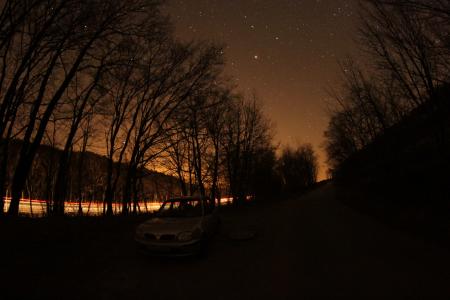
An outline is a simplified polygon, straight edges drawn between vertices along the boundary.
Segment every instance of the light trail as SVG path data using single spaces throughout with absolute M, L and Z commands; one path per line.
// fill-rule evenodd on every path
M 42 217 L 47 215 L 48 204 L 46 200 L 22 198 L 19 205 L 19 214 L 21 215 L 35 217 Z M 107 207 L 104 207 L 104 202 L 97 201 L 81 202 L 81 210 L 83 216 L 102 216 Z M 157 211 L 163 203 L 161 201 L 151 202 L 140 201 L 138 204 L 138 213 L 151 213 Z M 70 201 L 65 203 L 65 208 L 64 210 L 66 215 L 79 215 L 80 203 Z M 116 215 L 122 211 L 122 203 L 113 203 L 113 213 Z M 220 203 L 222 205 L 228 205 L 232 203 L 232 198 L 221 198 Z M 11 199 L 10 197 L 4 197 L 5 202 L 4 211 L 6 212 L 9 207 Z

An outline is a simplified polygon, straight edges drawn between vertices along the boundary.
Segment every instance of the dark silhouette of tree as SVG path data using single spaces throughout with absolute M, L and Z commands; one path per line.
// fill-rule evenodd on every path
M 278 161 L 278 166 L 277 168 L 282 180 L 282 185 L 284 192 L 291 193 L 302 192 L 316 183 L 318 171 L 318 165 L 317 158 L 311 145 L 307 144 L 301 146 L 294 150 L 288 147 L 284 149 Z
M 358 65 L 351 61 L 342 65 L 344 81 L 340 91 L 331 93 L 335 103 L 332 109 L 330 124 L 325 134 L 327 141 L 325 147 L 328 153 L 331 168 L 336 168 L 351 155 L 384 134 L 387 128 L 401 121 L 415 109 L 429 103 L 430 112 L 440 106 L 439 90 L 449 82 L 449 42 L 445 29 L 450 29 L 450 7 L 446 1 L 402 0 L 398 1 L 364 0 L 361 6 L 360 40 L 362 49 L 371 59 L 371 65 Z M 435 139 L 443 141 L 444 121 L 446 116 L 441 114 L 436 120 Z M 445 153 L 445 143 L 441 142 L 441 152 Z
M 68 118 L 70 122 L 64 147 L 59 159 L 58 168 L 55 185 L 53 208 L 53 214 L 58 215 L 64 215 L 64 203 L 66 199 L 66 195 L 68 188 L 68 177 L 72 155 L 72 151 L 81 124 L 86 117 L 90 117 L 88 111 L 92 111 L 103 95 L 93 95 L 100 81 L 105 65 L 105 61 L 109 53 L 100 62 L 93 79 L 87 87 L 82 90 L 79 89 L 77 80 L 73 85 L 74 93 L 74 99 L 68 96 L 67 110 L 69 114 Z M 67 109 L 64 104 L 62 109 Z
M 85 196 L 85 192 L 84 185 L 89 182 L 84 178 L 83 173 L 84 167 L 86 164 L 86 154 L 88 145 L 93 133 L 92 124 L 92 120 L 94 116 L 94 108 L 90 108 L 92 109 L 88 112 L 87 112 L 86 116 L 82 122 L 81 126 L 81 141 L 79 147 L 79 151 L 78 156 L 76 162 L 76 175 L 75 173 L 76 181 L 76 197 L 78 201 L 78 215 L 83 215 L 82 203 Z
M 147 19 L 147 23 L 134 38 L 128 36 L 121 40 L 112 56 L 115 63 L 108 71 L 102 82 L 102 87 L 106 92 L 105 107 L 103 113 L 105 117 L 106 129 L 107 174 L 104 198 L 106 205 L 106 211 L 107 215 L 112 215 L 112 204 L 115 198 L 116 191 L 122 171 L 122 163 L 126 157 L 132 142 L 133 133 L 138 125 L 139 119 L 142 114 L 142 109 L 146 107 L 151 110 L 152 93 L 161 93 L 164 88 L 161 83 L 169 80 L 178 65 L 183 63 L 187 56 L 187 50 L 180 45 L 175 45 L 170 39 L 168 24 L 156 13 L 152 18 Z M 162 86 L 158 91 L 158 84 Z
M 272 149 L 271 140 L 271 128 L 270 124 L 262 112 L 256 96 L 254 95 L 249 101 L 242 98 L 236 98 L 234 103 L 226 113 L 227 120 L 224 131 L 224 156 L 226 180 L 229 188 L 229 193 L 233 198 L 234 203 L 239 204 L 244 202 L 247 196 L 250 196 L 251 188 L 250 183 L 255 170 L 255 165 L 258 154 L 263 153 L 268 149 Z
M 207 189 L 212 198 L 216 198 L 218 190 L 219 173 L 221 164 L 220 157 L 222 142 L 222 137 L 225 119 L 223 112 L 226 111 L 231 104 L 231 90 L 219 84 L 218 78 L 191 95 L 174 117 L 172 121 L 174 130 L 170 135 L 167 140 L 168 145 L 161 163 L 166 165 L 171 173 L 177 177 L 182 191 L 184 195 L 192 194 L 196 191 L 204 196 L 207 196 Z M 187 182 L 190 185 L 188 190 Z
M 210 186 L 210 198 L 213 199 L 220 198 L 221 192 L 219 186 L 221 167 L 222 163 L 221 158 L 224 151 L 224 137 L 227 119 L 224 113 L 232 103 L 233 99 L 235 96 L 230 89 L 220 89 L 213 94 L 212 96 L 214 100 L 212 105 L 206 111 L 208 117 L 205 125 L 209 143 L 209 149 L 206 155 L 208 167 L 208 171 L 210 180 L 209 184 Z M 218 201 L 219 205 L 220 201 Z
M 274 154 L 274 150 L 271 144 L 270 127 L 255 99 L 247 101 L 227 87 L 223 87 L 216 82 L 204 90 L 193 94 L 188 100 L 186 108 L 176 115 L 177 130 L 168 141 L 169 145 L 162 161 L 178 179 L 183 193 L 190 194 L 196 193 L 216 199 L 225 194 L 232 196 L 236 203 L 245 201 L 246 197 L 252 195 L 264 188 L 257 179 L 256 170 L 269 171 L 273 176 L 274 160 L 266 159 L 269 153 Z
M 138 112 L 136 126 L 132 132 L 132 141 L 127 173 L 125 178 L 123 211 L 126 212 L 129 204 L 133 203 L 133 209 L 135 213 L 137 201 L 136 194 L 132 192 L 137 182 L 138 171 L 144 169 L 146 165 L 165 150 L 165 141 L 166 133 L 172 130 L 170 119 L 173 115 L 194 92 L 199 90 L 213 82 L 222 69 L 222 60 L 220 49 L 214 46 L 204 45 L 198 45 L 189 48 L 186 54 L 180 56 L 178 48 L 175 57 L 171 56 L 167 62 L 168 69 L 161 72 L 166 75 L 156 82 L 154 88 L 150 88 L 142 94 L 143 105 Z M 148 80 L 155 79 L 148 73 Z M 134 194 L 134 199 L 130 198 Z
M 146 186 L 152 173 L 146 169 L 157 161 L 166 161 L 166 169 L 175 171 L 183 195 L 197 193 L 215 198 L 227 189 L 238 202 L 255 191 L 256 184 L 252 183 L 257 162 L 272 160 L 257 158 L 260 152 L 268 159 L 274 150 L 271 144 L 270 127 L 255 99 L 241 100 L 222 75 L 224 62 L 222 47 L 206 42 L 181 42 L 174 39 L 169 19 L 161 12 L 161 1 L 157 0 L 66 0 L 50 1 L 34 0 L 20 1 L 9 0 L 2 2 L 0 19 L 0 196 L 10 190 L 12 198 L 7 214 L 14 216 L 18 214 L 21 196 L 24 191 L 47 200 L 48 214 L 64 215 L 65 202 L 73 197 L 78 200 L 78 210 L 81 215 L 83 199 L 95 200 L 104 199 L 104 214 L 113 215 L 113 203 L 121 201 L 123 214 L 139 211 L 139 199 L 147 198 Z M 106 151 L 106 159 L 92 159 L 91 147 L 96 152 Z M 169 193 L 175 192 L 169 179 L 165 185 Z M 0 215 L 4 210 L 4 197 L 0 197 Z
M 8 74 L 2 88 L 2 108 L 0 108 L 0 118 L 4 120 L 0 126 L 0 133 L 4 133 L 14 120 L 18 110 L 23 110 L 27 120 L 27 125 L 22 137 L 23 142 L 12 183 L 12 199 L 8 214 L 16 215 L 18 211 L 20 196 L 36 152 L 40 145 L 49 121 L 55 110 L 61 103 L 76 78 L 83 78 L 98 67 L 99 51 L 103 52 L 114 46 L 114 38 L 123 34 L 128 34 L 139 28 L 149 12 L 153 13 L 156 3 L 152 1 L 120 1 L 68 1 L 35 1 L 23 21 L 9 36 L 11 45 L 6 51 Z M 16 62 L 14 67 L 10 65 L 9 60 Z M 23 99 L 35 99 L 24 103 Z M 4 9 L 8 10 L 9 5 L 5 5 Z

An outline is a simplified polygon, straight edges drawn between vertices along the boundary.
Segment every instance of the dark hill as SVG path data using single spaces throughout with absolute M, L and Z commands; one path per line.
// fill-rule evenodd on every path
M 107 157 L 91 152 L 73 152 L 71 159 L 69 174 L 69 200 L 87 199 L 101 201 L 104 193 L 107 161 Z M 52 199 L 52 192 L 58 165 L 59 158 L 62 152 L 60 149 L 46 145 L 42 145 L 39 149 L 33 164 L 31 172 L 27 181 L 26 189 L 23 196 L 35 199 Z M 147 199 L 160 199 L 172 195 L 179 195 L 178 180 L 175 178 L 153 170 L 145 169 L 140 171 L 141 179 L 139 185 L 139 189 L 140 198 Z M 8 186 L 13 174 L 14 169 L 22 143 L 20 140 L 15 140 L 10 143 L 8 169 L 7 173 L 8 181 Z M 120 198 L 120 193 L 123 183 L 123 177 L 126 171 L 126 164 L 122 164 L 118 187 L 118 198 Z
M 436 232 L 445 232 L 448 236 L 450 204 L 450 88 L 444 88 L 439 93 L 435 100 L 425 104 L 415 110 L 401 122 L 388 129 L 372 143 L 352 156 L 340 167 L 335 177 L 339 190 L 338 195 L 343 201 L 368 213 L 377 216 L 394 224 L 404 227 Z

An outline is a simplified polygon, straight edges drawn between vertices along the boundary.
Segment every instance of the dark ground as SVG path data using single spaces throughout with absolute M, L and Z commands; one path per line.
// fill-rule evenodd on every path
M 370 298 L 411 299 L 450 298 L 450 251 L 424 240 L 390 228 L 335 201 L 333 187 L 328 185 L 299 199 L 246 208 L 239 212 L 227 210 L 223 212 L 223 224 L 221 232 L 211 243 L 208 258 L 166 259 L 143 256 L 136 253 L 133 241 L 134 228 L 141 220 L 136 218 L 104 220 L 98 219 L 29 220 L 28 219 L 0 221 L 0 299 L 211 299 L 299 299 L 322 298 L 365 299 Z M 246 241 L 231 240 L 228 235 L 239 230 L 254 230 L 258 233 L 254 239 Z

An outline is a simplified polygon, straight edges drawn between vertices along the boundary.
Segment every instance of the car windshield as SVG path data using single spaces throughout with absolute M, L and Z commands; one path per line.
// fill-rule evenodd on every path
M 171 199 L 173 200 L 168 200 L 163 203 L 157 214 L 160 217 L 202 217 L 202 208 L 200 199 Z

